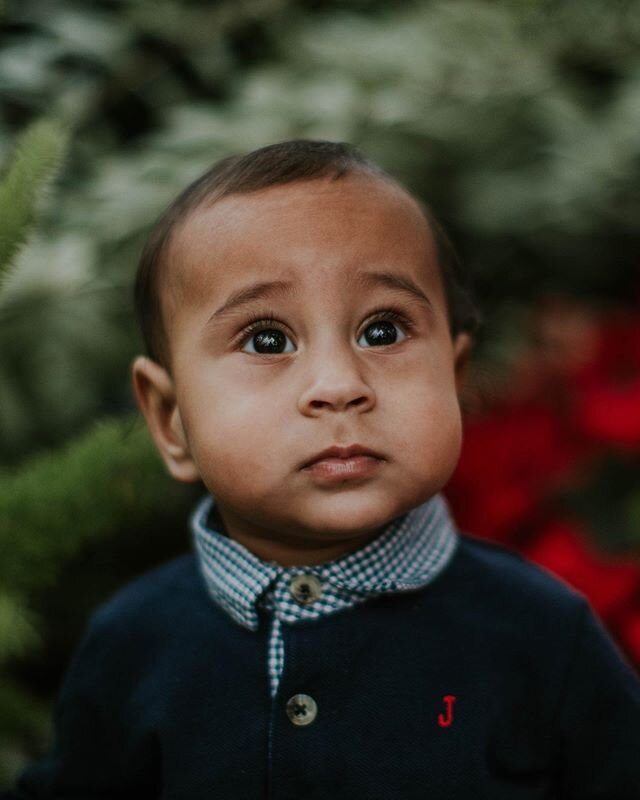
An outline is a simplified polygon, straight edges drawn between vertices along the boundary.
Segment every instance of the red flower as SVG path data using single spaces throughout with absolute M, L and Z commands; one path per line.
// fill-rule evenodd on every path
M 640 558 L 634 561 L 598 552 L 595 546 L 591 544 L 587 535 L 575 522 L 559 520 L 549 524 L 532 543 L 525 548 L 523 553 L 526 557 L 552 572 L 573 587 L 587 596 L 596 612 L 604 618 L 609 618 L 627 606 L 634 594 L 640 590 Z
M 550 411 L 541 406 L 521 405 L 495 411 L 492 415 L 475 418 L 467 422 L 460 461 L 446 491 L 459 527 L 472 534 L 500 541 L 511 541 L 517 536 L 520 526 L 531 523 L 535 513 L 552 488 L 569 478 L 580 455 L 564 428 Z
M 596 444 L 603 444 L 626 450 L 637 451 L 640 447 L 640 321 L 628 318 L 620 318 L 607 323 L 600 333 L 599 345 L 593 359 L 570 377 L 576 423 L 586 437 Z
M 623 388 L 611 386 L 596 386 L 589 388 L 576 396 L 576 412 L 577 420 L 586 435 L 595 441 L 626 451 L 635 452 L 640 448 L 640 377 Z
M 636 665 L 640 665 L 640 608 L 636 607 L 628 612 L 618 627 L 617 636 L 622 646 L 631 659 Z
M 548 521 L 560 491 L 575 488 L 595 474 L 598 459 L 612 449 L 640 452 L 640 321 L 624 316 L 603 321 L 597 313 L 579 304 L 551 298 L 541 305 L 533 317 L 531 345 L 516 356 L 508 380 L 485 386 L 479 379 L 470 397 L 476 412 L 467 420 L 460 462 L 446 490 L 458 526 L 467 533 L 503 542 L 584 594 L 635 663 L 640 665 L 640 556 L 619 557 L 602 552 L 578 524 L 567 520 Z

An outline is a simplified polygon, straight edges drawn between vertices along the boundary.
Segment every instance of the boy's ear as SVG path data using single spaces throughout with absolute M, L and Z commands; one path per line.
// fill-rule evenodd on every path
M 469 334 L 461 332 L 457 334 L 453 342 L 455 379 L 457 393 L 459 398 L 463 392 L 473 349 L 473 339 Z
M 191 455 L 189 445 L 177 404 L 173 380 L 164 368 L 148 357 L 138 356 L 132 364 L 132 380 L 134 393 L 139 407 L 145 418 L 146 423 L 169 472 L 175 479 L 185 482 L 194 482 L 201 479 Z

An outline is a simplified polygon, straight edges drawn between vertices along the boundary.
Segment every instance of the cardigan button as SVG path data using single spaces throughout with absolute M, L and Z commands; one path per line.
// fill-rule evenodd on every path
M 289 699 L 286 705 L 286 712 L 289 719 L 294 725 L 300 727 L 309 725 L 316 719 L 318 707 L 313 698 L 305 694 L 296 694 Z
M 319 599 L 322 593 L 322 585 L 319 579 L 315 575 L 309 574 L 301 574 L 296 576 L 291 580 L 289 588 L 291 594 L 296 601 L 302 605 L 310 605 Z

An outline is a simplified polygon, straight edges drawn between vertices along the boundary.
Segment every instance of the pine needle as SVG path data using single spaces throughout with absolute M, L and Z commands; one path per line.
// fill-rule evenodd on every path
M 7 280 L 16 254 L 27 238 L 35 220 L 37 204 L 46 186 L 59 170 L 67 148 L 68 133 L 59 122 L 48 120 L 41 120 L 34 123 L 21 135 L 6 172 L 0 183 L 0 289 Z

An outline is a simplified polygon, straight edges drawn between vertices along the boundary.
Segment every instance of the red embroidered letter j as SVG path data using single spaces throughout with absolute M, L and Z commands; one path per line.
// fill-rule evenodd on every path
M 452 725 L 453 721 L 453 704 L 457 698 L 451 695 L 442 696 L 446 710 L 445 714 L 440 713 L 438 716 L 438 724 L 442 727 L 448 727 Z

